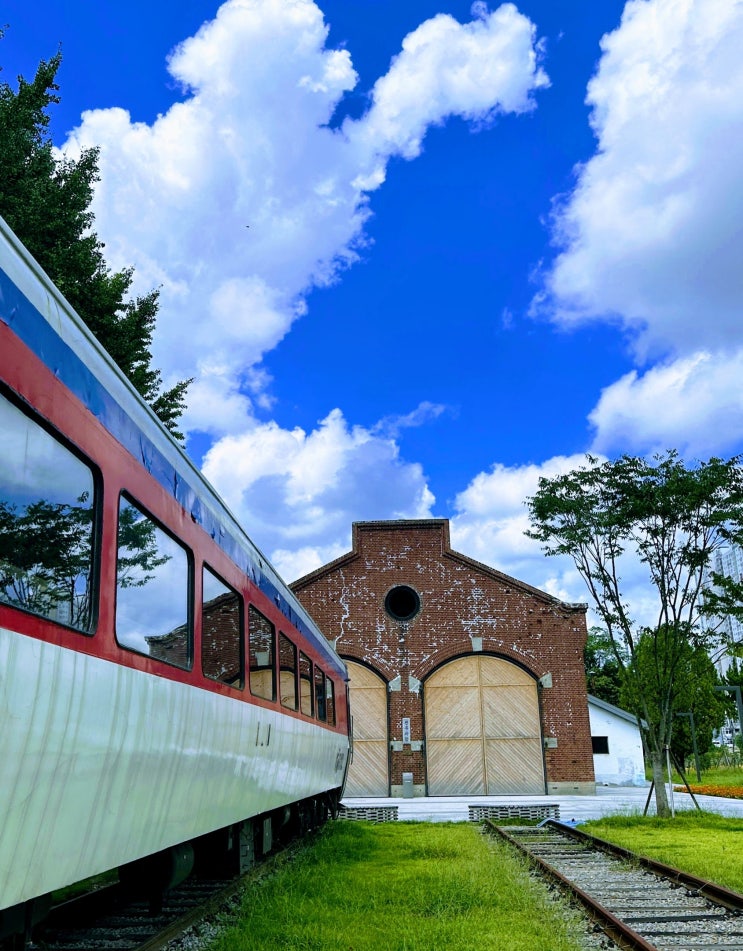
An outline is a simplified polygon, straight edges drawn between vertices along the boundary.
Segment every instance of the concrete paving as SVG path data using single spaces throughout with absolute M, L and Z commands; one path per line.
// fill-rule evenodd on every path
M 616 814 L 642 814 L 649 794 L 649 786 L 641 787 L 597 786 L 595 795 L 533 796 L 494 796 L 391 798 L 344 798 L 342 802 L 346 807 L 365 807 L 398 806 L 398 820 L 439 821 L 468 821 L 468 805 L 503 805 L 559 804 L 561 820 L 579 822 Z M 727 816 L 743 816 L 743 800 L 697 795 L 697 800 L 703 810 Z M 689 794 L 675 792 L 673 796 L 675 810 L 695 809 L 694 804 Z M 655 813 L 653 795 L 648 813 Z

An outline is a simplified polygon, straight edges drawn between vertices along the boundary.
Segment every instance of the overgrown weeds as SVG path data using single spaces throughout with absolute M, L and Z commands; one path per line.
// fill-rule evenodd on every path
M 526 864 L 503 844 L 486 839 L 475 826 L 464 824 L 401 823 L 379 824 L 340 821 L 326 827 L 316 842 L 278 873 L 246 891 L 239 920 L 220 934 L 212 951 L 268 950 L 275 951 L 430 951 L 453 948 L 466 951 L 574 951 L 580 947 L 581 919 L 552 900 L 545 887 L 531 878 Z

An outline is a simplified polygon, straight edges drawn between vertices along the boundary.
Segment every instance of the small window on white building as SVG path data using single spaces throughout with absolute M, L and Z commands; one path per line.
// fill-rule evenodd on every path
M 595 754 L 609 754 L 609 747 L 608 736 L 592 736 L 592 752 Z

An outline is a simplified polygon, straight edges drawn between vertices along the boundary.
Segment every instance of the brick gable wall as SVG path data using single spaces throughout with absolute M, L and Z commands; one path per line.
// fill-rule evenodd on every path
M 445 662 L 474 653 L 492 654 L 516 663 L 542 683 L 540 699 L 548 792 L 593 792 L 594 776 L 583 654 L 587 633 L 584 606 L 567 605 L 548 595 L 451 550 L 447 520 L 354 523 L 352 552 L 295 582 L 293 590 L 342 657 L 362 663 L 380 674 L 389 685 L 389 734 L 392 745 L 390 773 L 393 794 L 401 790 L 402 772 L 412 772 L 417 792 L 424 792 L 426 779 L 425 751 L 401 745 L 403 716 L 411 719 L 411 741 L 425 740 L 423 693 L 427 677 Z M 384 608 L 385 596 L 396 585 L 408 585 L 419 594 L 420 612 L 408 622 L 393 619 Z

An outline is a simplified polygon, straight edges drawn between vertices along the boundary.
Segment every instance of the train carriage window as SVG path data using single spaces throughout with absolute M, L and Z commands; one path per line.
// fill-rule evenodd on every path
M 296 684 L 297 662 L 297 651 L 295 646 L 286 635 L 280 632 L 279 641 L 280 663 L 280 699 L 282 706 L 293 710 L 297 710 L 297 693 Z
M 204 566 L 202 576 L 202 667 L 204 676 L 239 689 L 244 688 L 243 636 L 243 601 L 241 596 L 208 568 Z
M 192 634 L 189 604 L 190 557 L 186 549 L 165 532 L 156 522 L 126 497 L 121 496 L 119 510 L 117 566 L 116 639 L 121 646 L 184 669 L 190 669 L 192 664 Z
M 25 610 L 85 633 L 90 633 L 94 625 L 93 598 L 95 559 L 96 479 L 92 468 L 0 393 L 0 429 L 4 449 L 0 461 L 0 602 Z
M 274 625 L 251 605 L 249 609 L 249 640 L 250 662 L 250 689 L 252 694 L 263 699 L 276 700 L 274 664 Z
M 304 653 L 300 652 L 300 708 L 302 713 L 308 716 L 313 716 L 312 667 L 311 661 Z
M 326 704 L 327 720 L 328 724 L 334 726 L 336 725 L 335 703 L 335 690 L 333 681 L 330 677 L 326 677 Z
M 315 675 L 314 679 L 315 685 L 316 711 L 317 719 L 325 722 L 327 718 L 327 710 L 325 690 L 325 683 L 326 679 L 324 674 L 321 669 L 315 666 Z

